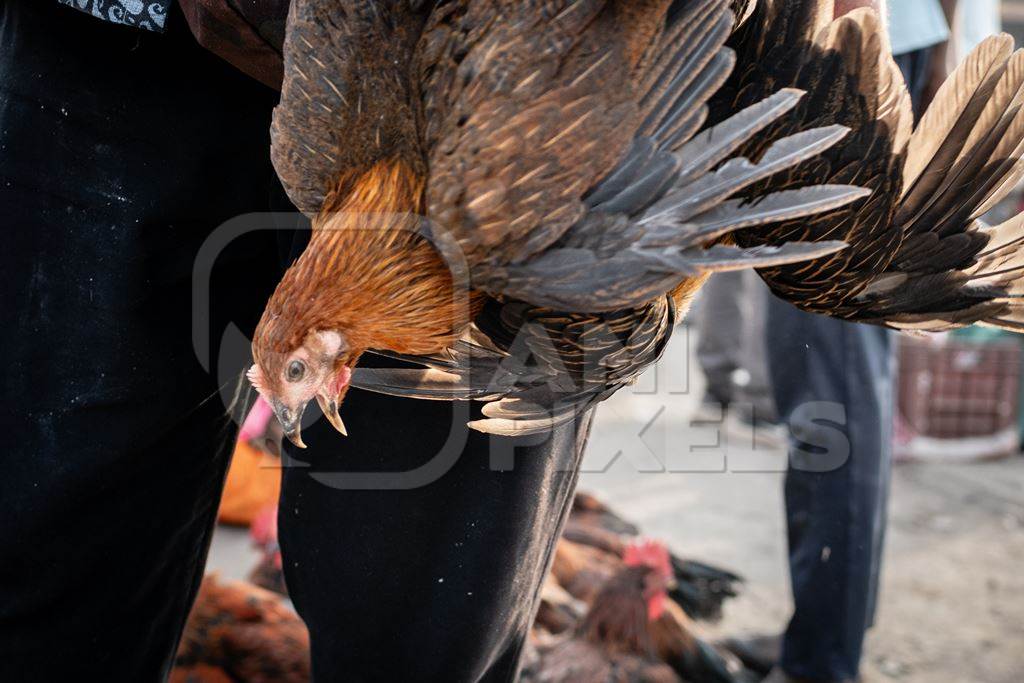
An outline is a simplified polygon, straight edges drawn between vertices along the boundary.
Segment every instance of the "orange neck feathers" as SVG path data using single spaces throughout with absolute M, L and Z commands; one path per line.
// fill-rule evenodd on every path
M 609 652 L 647 656 L 652 655 L 656 649 L 648 627 L 648 613 L 640 587 L 642 575 L 648 570 L 642 567 L 627 567 L 609 580 L 595 598 L 587 615 L 577 627 L 577 635 Z
M 347 360 L 353 363 L 363 351 L 374 348 L 412 354 L 436 353 L 452 343 L 469 316 L 464 307 L 455 306 L 451 272 L 437 251 L 419 234 L 424 180 L 402 162 L 382 161 L 365 173 L 339 181 L 339 189 L 326 200 L 324 209 L 313 221 L 313 236 L 304 253 L 288 271 L 269 302 L 257 332 L 257 343 L 279 352 L 297 347 L 311 330 L 335 330 L 343 334 L 351 351 Z

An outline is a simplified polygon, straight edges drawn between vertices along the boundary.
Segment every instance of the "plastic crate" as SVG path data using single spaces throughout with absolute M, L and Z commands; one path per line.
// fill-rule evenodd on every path
M 961 461 L 1000 457 L 1020 452 L 1018 420 L 1021 358 L 1021 347 L 1013 341 L 962 342 L 958 341 L 933 342 L 902 335 L 899 342 L 898 385 L 898 406 L 896 456 L 907 459 Z

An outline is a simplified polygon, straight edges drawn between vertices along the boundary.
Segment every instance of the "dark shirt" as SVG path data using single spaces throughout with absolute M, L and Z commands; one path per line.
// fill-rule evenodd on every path
M 89 13 L 98 18 L 113 22 L 137 27 L 154 31 L 163 31 L 169 6 L 173 0 L 57 0 L 61 3 Z

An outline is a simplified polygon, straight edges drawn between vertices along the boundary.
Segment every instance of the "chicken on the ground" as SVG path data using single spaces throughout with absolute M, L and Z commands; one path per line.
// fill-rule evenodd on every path
M 586 616 L 571 634 L 540 651 L 530 670 L 524 672 L 524 680 L 539 683 L 569 683 L 682 682 L 674 670 L 659 658 L 651 624 L 663 615 L 667 598 L 666 589 L 672 579 L 668 556 L 663 546 L 656 544 L 645 544 L 631 548 L 626 565 L 605 584 L 592 603 Z
M 204 576 L 197 598 L 187 622 L 169 683 L 308 683 L 311 679 L 308 631 L 299 617 L 282 602 L 280 596 L 244 582 L 220 580 L 216 574 Z

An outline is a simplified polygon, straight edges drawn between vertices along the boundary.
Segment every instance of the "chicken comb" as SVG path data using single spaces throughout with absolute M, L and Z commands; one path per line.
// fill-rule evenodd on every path
M 672 570 L 669 553 L 665 545 L 658 541 L 648 539 L 639 540 L 629 544 L 624 551 L 623 559 L 626 565 L 632 567 L 645 566 L 658 571 L 668 580 L 672 579 L 674 575 Z

